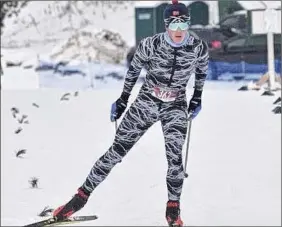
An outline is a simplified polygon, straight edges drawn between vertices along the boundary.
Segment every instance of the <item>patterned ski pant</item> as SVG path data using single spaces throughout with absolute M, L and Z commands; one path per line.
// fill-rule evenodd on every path
M 167 179 L 168 199 L 171 200 L 180 200 L 184 176 L 184 172 L 182 160 L 182 149 L 186 137 L 187 125 L 187 104 L 185 99 L 186 106 L 181 106 L 170 103 L 166 103 L 158 101 L 150 95 L 146 95 L 145 93 L 140 93 L 126 113 L 119 126 L 115 136 L 114 142 L 107 152 L 98 159 L 92 168 L 86 180 L 82 186 L 90 192 L 91 192 L 105 179 L 115 165 L 120 162 L 122 159 L 148 129 L 156 122 L 160 120 L 164 136 L 167 161 L 168 163 L 168 167 L 166 181 Z

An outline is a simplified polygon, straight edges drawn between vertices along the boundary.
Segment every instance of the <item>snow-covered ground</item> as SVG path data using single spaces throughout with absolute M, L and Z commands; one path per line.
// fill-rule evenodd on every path
M 119 62 L 124 59 L 129 47 L 135 45 L 134 2 L 122 1 L 50 1 L 42 2 L 30 1 L 25 8 L 22 9 L 17 17 L 5 18 L 4 22 L 5 26 L 1 38 L 1 53 L 6 61 L 28 61 L 38 57 L 68 60 L 70 59 L 95 60 L 110 62 Z M 16 57 L 13 52 L 17 53 Z
M 36 43 L 46 43 L 50 41 L 57 42 L 69 37 L 69 35 L 74 33 L 75 31 L 87 28 L 97 31 L 102 29 L 106 29 L 121 34 L 129 45 L 133 45 L 135 41 L 134 26 L 134 2 L 126 1 L 50 1 L 42 2 L 30 1 L 26 7 L 22 9 L 17 17 L 5 18 L 5 26 L 1 42 L 1 46 L 7 46 L 12 44 L 20 46 L 24 44 L 32 45 Z
M 73 90 L 101 89 L 106 88 L 114 88 L 121 87 L 125 76 L 127 71 L 127 67 L 123 65 L 119 65 L 96 63 L 87 63 L 79 62 L 75 65 L 70 65 L 63 67 L 63 66 L 58 69 L 65 70 L 77 70 L 82 73 L 77 73 L 70 75 L 62 75 L 62 73 L 54 72 L 54 70 L 40 71 L 35 71 L 33 67 L 28 69 L 24 69 L 21 67 L 9 67 L 4 69 L 4 76 L 1 76 L 1 88 L 10 90 L 27 89 L 48 88 L 53 88 Z M 142 82 L 146 74 L 145 70 L 142 70 L 137 83 Z
M 29 7 L 22 10 L 17 21 L 12 18 L 6 20 L 4 33 L 1 37 L 1 51 L 6 61 L 23 62 L 22 67 L 5 68 L 1 80 L 1 225 L 21 226 L 41 219 L 38 215 L 46 205 L 55 208 L 69 200 L 83 182 L 93 164 L 109 147 L 113 141 L 115 129 L 109 118 L 110 105 L 120 94 L 123 84 L 126 68 L 124 62 L 117 65 L 92 61 L 85 64 L 85 59 L 80 61 L 72 61 L 66 66 L 60 66 L 60 70 L 78 69 L 82 72 L 67 77 L 53 71 L 35 71 L 39 59 L 57 65 L 58 60 L 50 59 L 50 55 L 61 51 L 60 47 L 78 32 L 92 31 L 94 35 L 104 29 L 119 33 L 128 46 L 134 45 L 134 3 L 116 4 L 114 9 L 94 2 L 82 3 L 59 1 L 37 2 L 29 2 Z M 261 91 L 238 92 L 237 89 L 247 82 L 216 82 L 208 81 L 205 86 L 202 111 L 193 123 L 189 155 L 188 171 L 189 177 L 185 182 L 181 204 L 183 219 L 186 225 L 202 226 L 207 225 L 244 225 L 277 226 L 281 225 L 281 115 L 276 115 L 271 112 L 276 97 L 261 96 Z M 124 159 L 123 163 L 116 166 L 105 182 L 100 185 L 91 197 L 87 205 L 78 214 L 97 214 L 99 219 L 82 225 L 99 226 L 143 226 L 166 225 L 164 215 L 167 196 L 165 181 L 166 171 L 166 163 L 163 138 L 160 125 L 158 122 L 149 130 Z M 70 49 L 59 56 L 59 60 L 69 60 L 72 52 L 81 50 L 78 44 L 78 49 Z M 29 181 L 33 177 L 38 177 L 38 189 L 31 189 Z M 15 152 L 21 149 L 26 149 L 26 153 L 21 159 L 16 157 Z M 130 102 L 134 100 L 140 87 L 140 80 L 134 89 Z M 26 114 L 29 124 L 20 124 L 18 120 Z M 14 106 L 20 110 L 15 119 L 11 111 Z M 69 100 L 59 100 L 65 93 L 69 93 Z M 14 133 L 21 126 L 22 132 Z M 6 48 L 10 45 L 21 48 Z M 27 69 L 22 68 L 29 65 L 33 67 Z M 107 59 L 108 51 L 102 58 Z M 193 80 L 188 87 L 191 91 Z M 140 78 L 144 77 L 143 71 Z
M 75 96 L 76 87 L 65 89 L 52 88 L 29 89 L 34 78 L 30 78 L 31 83 L 18 85 L 10 83 L 10 87 L 1 90 L 1 226 L 20 226 L 42 219 L 37 216 L 45 206 L 54 208 L 68 201 L 85 179 L 94 162 L 107 150 L 113 141 L 115 129 L 109 118 L 110 105 L 120 94 L 122 82 L 109 88 L 77 90 L 79 95 Z M 203 110 L 193 122 L 189 154 L 188 168 L 189 178 L 185 180 L 181 202 L 182 214 L 185 225 L 198 226 L 208 225 L 219 226 L 237 226 L 241 225 L 256 226 L 281 226 L 281 115 L 275 115 L 271 111 L 275 97 L 263 96 L 258 91 L 238 92 L 239 83 L 218 83 L 207 82 L 203 100 Z M 165 181 L 167 167 L 161 126 L 158 122 L 148 131 L 132 149 L 121 164 L 117 165 L 106 180 L 95 191 L 87 204 L 78 214 L 97 214 L 100 219 L 82 225 L 97 226 L 146 226 L 166 225 L 164 216 L 167 197 Z M 33 177 L 38 177 L 38 189 L 30 188 L 29 180 Z M 30 124 L 21 124 L 17 121 L 24 113 Z M 22 159 L 15 156 L 15 152 L 21 149 L 27 149 Z M 139 89 L 140 83 L 134 89 L 130 102 L 134 100 Z M 19 108 L 19 113 L 14 119 L 11 112 L 12 107 Z M 66 92 L 70 93 L 69 100 L 59 101 Z M 15 135 L 17 128 L 22 126 L 22 131 Z M 191 82 L 188 88 L 193 88 Z M 38 108 L 32 104 L 37 103 Z

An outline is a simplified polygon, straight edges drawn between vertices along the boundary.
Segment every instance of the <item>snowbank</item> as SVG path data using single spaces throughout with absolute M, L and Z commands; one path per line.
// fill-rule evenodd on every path
M 4 22 L 5 26 L 1 40 L 1 47 L 31 47 L 37 44 L 45 45 L 48 43 L 57 43 L 73 35 L 75 32 L 88 27 L 92 30 L 106 29 L 121 35 L 129 45 L 134 45 L 135 40 L 134 35 L 134 2 L 122 1 L 50 1 L 42 2 L 30 1 L 26 7 L 22 9 L 17 17 L 5 18 Z
M 77 33 L 68 38 L 65 42 L 60 44 L 53 49 L 50 54 L 50 58 L 57 61 L 66 60 L 73 60 L 73 59 L 85 61 L 97 61 L 111 63 L 119 63 L 123 61 L 128 50 L 128 47 L 125 41 L 121 38 L 120 34 L 112 32 L 104 29 L 96 33 L 89 31 L 77 31 Z

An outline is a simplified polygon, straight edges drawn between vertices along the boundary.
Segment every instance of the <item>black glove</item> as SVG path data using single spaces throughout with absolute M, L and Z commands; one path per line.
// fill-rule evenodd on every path
M 117 99 L 117 101 L 112 104 L 111 109 L 111 114 L 110 118 L 112 122 L 120 118 L 123 113 L 125 110 L 127 106 L 128 101 L 130 94 L 123 92 L 122 93 L 119 99 Z
M 195 90 L 193 95 L 190 101 L 188 109 L 188 113 L 191 117 L 193 119 L 197 116 L 200 111 L 202 107 L 201 106 L 201 97 L 202 91 Z

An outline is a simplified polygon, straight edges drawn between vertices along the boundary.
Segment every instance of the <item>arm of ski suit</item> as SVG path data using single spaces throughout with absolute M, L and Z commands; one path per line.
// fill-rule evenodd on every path
M 194 92 L 189 104 L 188 111 L 189 114 L 191 114 L 190 116 L 192 119 L 196 117 L 200 111 L 201 109 L 201 100 L 203 88 L 206 79 L 208 67 L 208 58 L 209 60 L 208 48 L 207 44 L 203 41 L 202 40 L 198 48 L 198 58 L 196 63 L 195 76 L 195 81 Z
M 150 37 L 141 40 L 134 55 L 126 75 L 124 85 L 123 92 L 130 94 L 136 82 L 145 63 L 149 61 L 151 49 L 150 46 Z
M 201 98 L 203 87 L 206 79 L 208 67 L 208 63 L 209 57 L 208 48 L 207 44 L 203 41 L 201 41 L 201 43 L 198 48 L 199 48 L 198 54 L 198 58 L 196 63 L 195 78 L 194 94 L 193 97 L 196 97 Z

